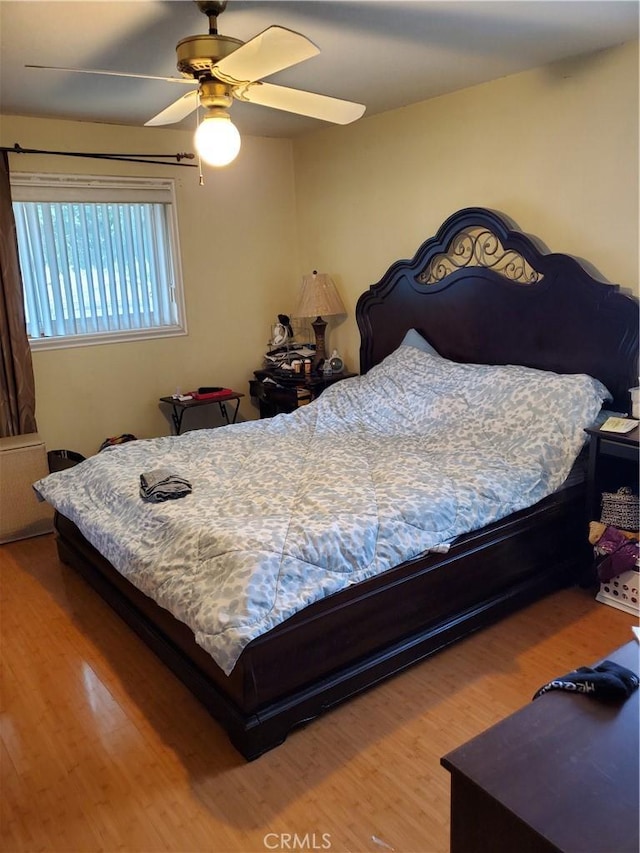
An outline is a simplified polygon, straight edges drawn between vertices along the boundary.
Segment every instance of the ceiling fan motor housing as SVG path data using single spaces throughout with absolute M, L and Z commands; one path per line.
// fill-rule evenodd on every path
M 221 60 L 232 53 L 244 44 L 241 40 L 221 35 L 202 35 L 187 36 L 176 45 L 177 69 L 184 75 L 198 79 L 204 75 L 213 75 L 213 66 Z

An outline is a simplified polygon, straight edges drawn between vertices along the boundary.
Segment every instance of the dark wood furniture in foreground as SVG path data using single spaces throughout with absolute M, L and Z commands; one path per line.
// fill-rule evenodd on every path
M 230 393 L 213 398 L 180 400 L 173 397 L 168 396 L 160 398 L 160 402 L 172 406 L 171 417 L 176 436 L 180 434 L 185 413 L 189 409 L 217 404 L 221 414 L 227 424 L 236 422 L 240 401 L 244 394 L 230 390 Z M 226 404 L 235 400 L 235 405 L 230 418 Z
M 147 641 L 225 727 L 233 743 L 246 758 L 254 758 L 283 741 L 292 728 L 506 614 L 575 580 L 590 559 L 584 514 L 586 496 L 584 479 L 571 478 L 566 487 L 534 506 L 458 539 L 446 555 L 426 555 L 315 603 L 249 644 L 228 678 L 194 640 L 188 628 L 135 589 L 98 554 L 66 519 L 57 518 L 60 558 L 77 568 Z M 357 301 L 356 315 L 361 335 L 361 373 L 365 372 L 396 348 L 411 327 L 428 337 L 444 357 L 471 362 L 518 363 L 563 372 L 587 372 L 604 381 L 616 399 L 616 406 L 625 407 L 637 376 L 638 302 L 621 294 L 618 287 L 597 282 L 573 257 L 542 252 L 530 238 L 512 229 L 507 219 L 491 211 L 474 207 L 454 214 L 411 260 L 399 261 Z
M 254 379 L 250 381 L 250 396 L 258 401 L 259 409 L 261 418 L 272 417 L 281 413 L 289 413 L 319 396 L 325 388 L 339 381 L 357 375 L 353 373 L 343 372 L 326 375 L 318 373 L 308 375 L 300 374 L 288 374 L 281 371 L 268 368 L 254 371 Z M 299 392 L 309 392 L 303 394 Z
M 608 703 L 583 695 L 554 691 L 544 694 L 515 714 L 442 758 L 442 764 L 451 774 L 451 853 L 549 853 L 553 851 L 572 853 L 637 853 L 639 846 L 639 725 L 640 701 L 638 689 L 624 703 Z M 633 640 L 607 657 L 638 674 L 638 643 Z M 576 661 L 576 667 L 586 664 Z

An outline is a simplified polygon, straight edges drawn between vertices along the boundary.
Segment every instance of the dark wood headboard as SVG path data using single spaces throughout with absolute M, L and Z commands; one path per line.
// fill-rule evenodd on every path
M 561 373 L 586 373 L 602 380 L 614 397 L 612 408 L 629 412 L 629 388 L 638 385 L 638 337 L 640 321 L 639 301 L 620 292 L 619 286 L 600 281 L 579 260 L 567 255 L 547 252 L 537 240 L 519 231 L 505 215 L 483 208 L 466 208 L 448 217 L 435 236 L 425 241 L 412 259 L 395 261 L 382 278 L 358 299 L 356 317 L 361 335 L 360 368 L 364 373 L 397 347 L 408 329 L 417 328 L 444 357 L 460 362 L 492 364 L 518 364 Z

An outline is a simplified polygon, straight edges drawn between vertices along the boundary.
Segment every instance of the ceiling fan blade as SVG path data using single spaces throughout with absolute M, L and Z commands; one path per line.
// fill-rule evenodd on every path
M 364 114 L 366 107 L 360 104 L 310 92 L 290 88 L 267 83 L 258 82 L 245 86 L 234 93 L 239 100 L 324 120 L 338 124 L 347 124 L 356 120 Z
M 143 79 L 163 81 L 167 82 L 184 84 L 192 86 L 197 84 L 197 80 L 181 77 L 166 77 L 123 72 L 100 70 L 85 69 L 69 67 L 48 66 L 40 65 L 28 64 L 23 67 L 45 70 L 100 75 Z
M 199 93 L 197 89 L 184 94 L 181 98 L 171 104 L 151 119 L 145 122 L 145 126 L 154 126 L 171 124 L 179 122 L 196 109 L 199 103 Z
M 271 26 L 214 65 L 214 74 L 224 81 L 235 85 L 255 81 L 301 62 L 320 53 L 319 48 L 303 35 L 279 26 Z

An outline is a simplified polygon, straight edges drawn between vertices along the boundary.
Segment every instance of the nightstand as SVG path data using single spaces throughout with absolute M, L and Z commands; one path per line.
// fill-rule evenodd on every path
M 291 374 L 271 369 L 262 369 L 254 372 L 254 379 L 250 381 L 250 396 L 258 401 L 261 418 L 269 418 L 281 413 L 289 413 L 319 396 L 326 387 L 344 379 L 352 377 L 358 374 L 345 372 L 326 375 L 322 374 Z
M 622 486 L 630 486 L 637 495 L 640 475 L 638 467 L 640 442 L 639 428 L 638 427 L 627 433 L 615 433 L 593 428 L 586 429 L 590 437 L 587 496 L 587 513 L 589 521 L 600 519 L 601 496 L 603 492 L 614 492 Z

